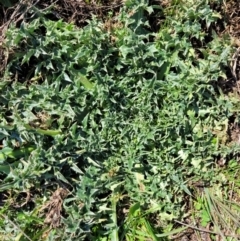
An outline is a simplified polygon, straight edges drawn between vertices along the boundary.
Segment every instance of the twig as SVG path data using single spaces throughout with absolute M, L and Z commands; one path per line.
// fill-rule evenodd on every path
M 235 52 L 232 57 L 231 66 L 231 70 L 233 75 L 236 81 L 237 79 L 238 81 L 238 77 L 236 71 L 237 64 L 239 56 L 240 50 L 240 45 Z
M 219 234 L 217 233 L 206 229 L 202 229 L 188 224 L 181 222 L 177 220 L 174 221 L 179 224 L 180 224 L 195 230 L 202 232 L 206 232 L 212 234 Z
M 203 229 L 190 225 L 177 220 L 173 220 L 177 223 L 183 225 L 192 229 L 195 230 L 202 232 L 213 234 L 217 235 L 221 235 L 219 234 L 221 233 L 212 231 L 205 229 Z M 224 235 L 230 237 L 235 238 L 239 238 L 240 236 L 233 235 L 225 233 L 224 234 Z
M 27 6 L 26 10 L 22 13 L 19 11 L 24 4 L 29 2 L 25 0 L 21 0 L 17 5 L 14 10 L 14 11 L 10 17 L 10 19 L 0 27 L 0 30 L 3 32 L 1 33 L 3 37 L 1 38 L 4 38 L 5 34 L 6 31 L 9 26 L 14 19 L 14 18 L 18 17 L 17 20 L 14 21 L 17 22 L 24 18 L 25 17 L 23 17 L 26 12 L 27 12 L 39 2 L 41 0 L 38 0 L 33 4 L 29 6 Z M 12 6 L 11 9 L 13 8 Z

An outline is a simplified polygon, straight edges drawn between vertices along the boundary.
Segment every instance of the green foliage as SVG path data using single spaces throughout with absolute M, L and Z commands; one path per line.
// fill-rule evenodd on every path
M 190 178 L 196 179 L 215 180 L 213 170 L 215 156 L 220 153 L 227 155 L 232 149 L 224 148 L 220 139 L 224 136 L 216 136 L 216 129 L 224 134 L 226 122 L 232 114 L 232 105 L 213 86 L 224 73 L 231 47 L 222 46 L 217 37 L 206 42 L 206 35 L 202 30 L 200 20 L 204 21 L 207 28 L 219 17 L 212 11 L 207 3 L 191 3 L 178 5 L 177 15 L 173 7 L 169 11 L 165 23 L 156 34 L 149 32 L 149 25 L 145 15 L 153 12 L 153 8 L 144 1 L 126 1 L 118 17 L 123 27 L 114 29 L 114 42 L 100 21 L 94 18 L 82 29 L 77 29 L 73 24 L 51 21 L 42 16 L 22 25 L 18 28 L 12 26 L 7 33 L 6 47 L 14 52 L 1 85 L 1 117 L 0 136 L 5 148 L 15 149 L 14 143 L 18 142 L 21 148 L 28 146 L 35 146 L 33 150 L 17 161 L 15 165 L 11 165 L 9 158 L 3 160 L 0 165 L 12 167 L 2 174 L 1 190 L 12 189 L 23 190 L 32 188 L 41 189 L 43 185 L 53 182 L 62 182 L 71 187 L 72 193 L 64 202 L 65 215 L 62 220 L 64 231 L 50 231 L 46 240 L 92 240 L 119 240 L 120 234 L 132 224 L 139 240 L 144 240 L 146 234 L 154 240 L 161 237 L 144 216 L 146 210 L 156 209 L 155 215 L 164 224 L 184 214 L 184 195 L 191 194 L 188 185 Z M 135 211 L 131 208 L 123 226 L 117 221 L 118 209 L 122 210 L 127 199 L 128 205 L 139 205 Z M 203 44 L 198 50 L 202 57 L 198 57 L 193 41 L 198 41 Z M 30 221 L 22 213 L 17 219 L 24 217 L 24 224 L 28 227 Z M 47 120 L 39 118 L 39 113 L 43 113 Z
M 0 4 L 4 6 L 5 7 L 11 7 L 18 1 L 16 0 L 0 0 Z
M 211 223 L 213 227 L 213 231 L 217 234 L 222 237 L 223 240 L 238 240 L 240 219 L 239 218 L 239 211 L 240 209 L 239 204 L 231 200 L 228 200 L 227 193 L 224 193 L 222 189 L 221 190 L 218 184 L 213 187 L 215 188 L 205 189 L 201 196 L 195 201 L 195 205 L 196 217 L 201 219 L 201 224 L 204 228 Z

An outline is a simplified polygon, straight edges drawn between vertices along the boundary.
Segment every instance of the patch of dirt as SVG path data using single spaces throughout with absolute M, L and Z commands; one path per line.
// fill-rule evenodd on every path
M 52 5 L 51 14 L 48 16 L 54 19 L 62 19 L 67 22 L 71 22 L 80 27 L 87 25 L 87 20 L 91 19 L 93 15 L 97 16 L 98 18 L 105 19 L 110 11 L 112 12 L 114 17 L 118 12 L 122 4 L 122 0 L 105 0 L 100 3 L 96 3 L 96 1 L 90 1 L 82 0 L 78 1 L 72 0 L 59 0 L 55 1 L 51 0 L 52 1 L 42 1 L 36 6 L 43 10 L 48 9 L 50 5 Z
M 212 241 L 212 239 L 210 237 L 211 232 L 208 227 L 207 229 L 194 227 L 192 228 L 189 227 L 189 228 L 175 236 L 172 237 L 171 240 L 176 241 L 196 241 L 200 240 L 205 241 Z
M 240 128 L 238 124 L 236 123 L 231 123 L 229 127 L 229 130 L 228 130 L 231 143 L 229 144 L 233 143 L 236 143 L 240 145 Z
M 239 42 L 240 40 L 240 2 L 239 0 L 229 0 L 231 1 L 226 1 L 226 3 L 224 5 L 227 22 L 226 31 L 233 37 L 238 38 Z
M 223 8 L 226 24 L 227 22 L 224 33 L 228 33 L 231 37 L 231 41 L 232 45 L 236 48 L 236 50 L 233 54 L 230 65 L 231 72 L 228 72 L 228 77 L 230 82 L 232 82 L 233 86 L 233 91 L 237 91 L 240 96 L 239 90 L 240 80 L 240 1 L 238 0 L 231 0 L 233 1 L 228 1 L 224 4 Z

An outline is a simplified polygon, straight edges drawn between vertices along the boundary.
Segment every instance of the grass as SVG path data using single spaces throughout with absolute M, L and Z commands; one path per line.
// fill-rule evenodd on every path
M 221 17 L 207 1 L 170 1 L 165 8 L 150 4 L 146 1 L 125 1 L 118 15 L 111 21 L 111 13 L 104 23 L 94 16 L 84 28 L 79 28 L 72 23 L 49 19 L 47 14 L 34 14 L 18 26 L 12 25 L 7 31 L 4 45 L 9 58 L 1 83 L 0 136 L 1 140 L 0 169 L 2 205 L 0 227 L 0 238 L 11 240 L 113 240 L 165 240 L 186 230 L 188 226 L 180 225 L 190 215 L 196 227 L 209 228 L 213 237 L 219 235 L 226 240 L 238 237 L 238 204 L 222 194 L 231 188 L 234 193 L 239 184 L 234 175 L 238 163 L 237 154 L 240 147 L 230 139 L 228 132 L 232 119 L 237 120 L 236 98 L 226 94 L 218 82 L 222 79 L 227 79 L 226 70 L 234 50 L 229 36 L 221 37 L 210 30 Z M 153 32 L 149 16 L 161 16 L 161 23 L 158 30 Z M 229 160 L 229 165 L 222 171 L 216 163 L 220 158 Z M 201 181 L 208 183 L 202 194 L 194 183 Z M 215 4 L 223 4 L 215 0 Z

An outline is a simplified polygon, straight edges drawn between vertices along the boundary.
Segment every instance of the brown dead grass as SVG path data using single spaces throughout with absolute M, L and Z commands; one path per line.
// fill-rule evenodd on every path
M 67 196 L 69 192 L 66 189 L 62 188 L 58 188 L 52 195 L 50 198 L 50 199 L 42 208 L 42 210 L 47 210 L 47 212 L 45 218 L 44 223 L 50 225 L 51 228 L 55 228 L 60 226 L 61 220 L 62 205 L 64 200 Z

